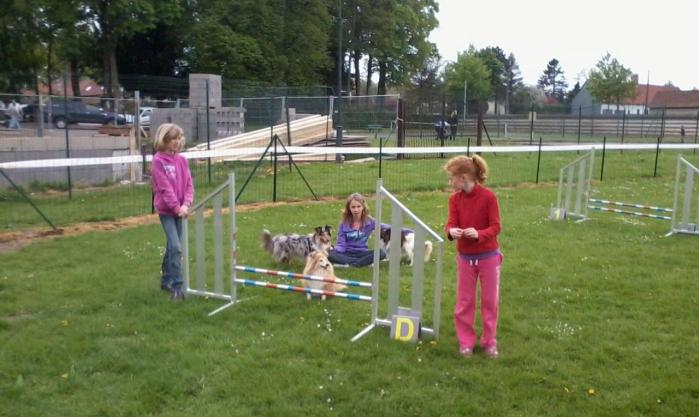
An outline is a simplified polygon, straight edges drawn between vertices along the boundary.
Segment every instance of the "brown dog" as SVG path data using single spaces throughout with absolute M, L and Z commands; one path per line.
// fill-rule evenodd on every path
M 308 255 L 303 273 L 305 275 L 309 275 L 333 279 L 336 279 L 332 263 L 328 259 L 326 253 L 322 251 L 313 251 Z M 304 288 L 310 288 L 324 291 L 337 292 L 348 288 L 344 285 L 335 283 L 309 280 L 302 280 Z M 307 299 L 311 299 L 313 294 L 307 293 Z M 326 299 L 326 295 L 321 295 L 322 300 Z

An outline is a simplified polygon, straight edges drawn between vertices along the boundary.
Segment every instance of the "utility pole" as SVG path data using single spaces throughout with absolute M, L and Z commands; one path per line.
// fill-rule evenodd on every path
M 463 119 L 464 123 L 466 122 L 467 108 L 467 80 L 465 80 L 464 83 L 464 94 L 463 113 Z

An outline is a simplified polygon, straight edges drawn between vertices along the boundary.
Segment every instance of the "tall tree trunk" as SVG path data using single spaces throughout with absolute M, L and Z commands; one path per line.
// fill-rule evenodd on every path
M 52 83 L 53 65 L 52 58 L 53 40 L 50 36 L 47 45 L 47 71 L 46 69 L 47 74 L 48 94 L 53 95 Z
M 361 52 L 358 48 L 354 50 L 354 69 L 355 95 L 359 96 L 361 93 L 360 63 L 361 57 Z
M 384 60 L 382 58 L 379 62 L 379 78 L 377 86 L 377 95 L 386 95 L 386 84 L 387 66 Z
M 372 81 L 371 79 L 373 74 L 373 58 L 370 54 L 368 57 L 367 66 L 367 78 L 366 83 L 365 94 L 368 95 L 370 94 L 370 88 Z
M 39 73 L 37 68 L 36 67 L 33 63 L 32 68 L 33 79 L 34 85 L 34 89 L 37 95 L 41 94 L 39 89 L 40 87 Z
M 80 81 L 80 77 L 78 61 L 77 57 L 72 57 L 69 62 L 70 66 L 71 78 L 71 85 L 73 92 L 74 97 L 81 97 Z
M 103 67 L 105 78 L 104 95 L 108 97 L 115 98 L 119 97 L 118 71 L 116 57 L 116 45 L 111 33 L 106 30 L 103 34 Z

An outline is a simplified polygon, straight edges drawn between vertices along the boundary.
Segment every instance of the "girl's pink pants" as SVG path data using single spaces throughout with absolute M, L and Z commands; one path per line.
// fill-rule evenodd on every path
M 458 276 L 456 302 L 454 313 L 454 321 L 457 338 L 461 349 L 475 347 L 477 336 L 473 326 L 476 303 L 477 283 L 480 279 L 481 296 L 482 335 L 480 339 L 480 345 L 485 348 L 496 345 L 496 335 L 498 316 L 500 269 L 503 259 L 502 254 L 498 253 L 493 256 L 480 260 L 469 260 L 457 254 L 457 266 Z

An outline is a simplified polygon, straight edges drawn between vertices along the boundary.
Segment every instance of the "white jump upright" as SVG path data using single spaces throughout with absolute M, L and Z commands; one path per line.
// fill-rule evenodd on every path
M 671 229 L 668 235 L 677 234 L 682 234 L 699 235 L 699 184 L 696 179 L 699 169 L 693 165 L 680 155 L 678 155 L 674 188 L 673 208 L 671 222 Z
M 404 218 L 410 219 L 414 224 L 415 239 L 414 250 L 414 262 L 411 268 L 412 277 L 410 313 L 417 317 L 419 324 L 418 334 L 428 334 L 438 339 L 441 311 L 442 271 L 444 244 L 444 239 L 430 228 L 387 190 L 382 186 L 382 179 L 377 179 L 375 211 L 376 215 L 376 221 L 373 271 L 371 317 L 369 325 L 352 338 L 353 343 L 378 326 L 391 327 L 393 318 L 403 308 L 399 308 L 401 268 L 401 233 L 404 223 Z M 379 317 L 380 283 L 380 257 L 381 243 L 379 239 L 384 210 L 383 203 L 384 198 L 388 201 L 391 212 L 390 223 L 392 231 L 388 255 L 388 266 L 387 311 L 384 317 Z M 434 290 L 433 309 L 431 327 L 423 326 L 421 321 L 423 306 L 425 274 L 424 267 L 425 241 L 427 235 L 434 239 L 436 256 L 435 273 L 433 286 Z
M 196 279 L 193 284 L 190 273 L 190 259 L 189 218 L 185 218 L 183 225 L 182 242 L 184 282 L 187 296 L 199 296 L 230 301 L 225 306 L 210 313 L 212 315 L 237 302 L 237 287 L 235 282 L 236 276 L 237 237 L 235 199 L 235 175 L 231 172 L 227 180 L 198 203 L 191 207 L 190 211 L 193 215 L 195 226 L 195 263 Z M 208 270 L 209 265 L 207 261 L 205 212 L 210 201 L 212 209 L 214 243 L 213 282 L 208 279 L 211 275 Z M 223 219 L 224 203 L 224 197 L 227 193 L 228 200 L 228 227 L 225 227 Z M 224 276 L 225 256 L 226 248 L 229 256 L 229 278 L 227 284 Z M 228 247 L 224 248 L 224 237 L 228 239 Z
M 563 220 L 569 218 L 577 219 L 579 221 L 583 221 L 587 219 L 588 200 L 591 192 L 591 184 L 594 167 L 594 161 L 595 151 L 594 149 L 566 165 L 560 170 L 557 200 L 555 207 L 552 207 L 549 214 L 549 219 L 554 220 Z

